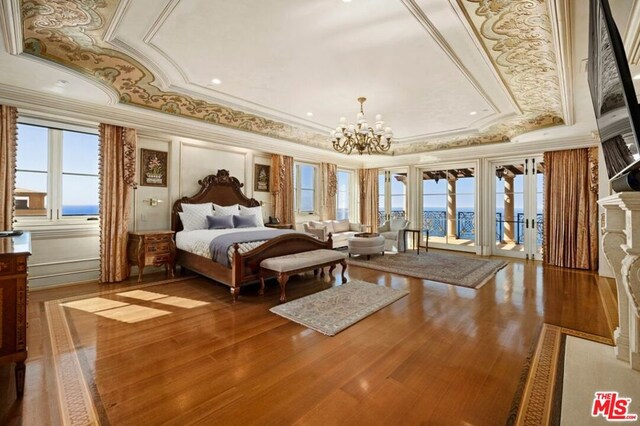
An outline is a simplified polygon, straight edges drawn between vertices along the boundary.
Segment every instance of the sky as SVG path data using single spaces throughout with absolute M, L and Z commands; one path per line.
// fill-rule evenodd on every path
M 98 205 L 98 135 L 63 131 L 62 135 L 63 145 L 61 162 L 62 172 L 62 206 L 85 205 Z M 47 175 L 49 170 L 48 129 L 41 127 L 18 124 L 17 170 L 30 170 L 28 171 L 17 171 L 16 176 L 16 187 L 21 188 L 47 192 Z M 84 176 L 70 175 L 69 173 L 91 174 L 97 176 Z

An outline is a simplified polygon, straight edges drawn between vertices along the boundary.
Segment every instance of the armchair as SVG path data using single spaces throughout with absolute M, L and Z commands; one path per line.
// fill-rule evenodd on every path
M 404 235 L 404 230 L 408 228 L 410 221 L 400 218 L 395 218 L 385 221 L 378 229 L 378 233 L 385 238 L 385 250 L 392 251 L 403 251 L 406 249 Z

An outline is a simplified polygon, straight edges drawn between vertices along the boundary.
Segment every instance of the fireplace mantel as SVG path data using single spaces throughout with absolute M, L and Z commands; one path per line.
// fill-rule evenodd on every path
M 619 322 L 619 327 L 615 332 L 614 337 L 616 344 L 616 355 L 618 359 L 628 362 L 634 370 L 640 371 L 640 227 L 640 192 L 623 192 L 602 199 L 598 201 L 605 211 L 605 218 L 604 233 L 602 241 L 604 254 L 615 276 L 617 287 Z

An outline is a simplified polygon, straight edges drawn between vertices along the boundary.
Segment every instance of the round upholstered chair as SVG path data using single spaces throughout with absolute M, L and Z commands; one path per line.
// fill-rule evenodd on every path
M 366 255 L 369 260 L 371 254 L 380 254 L 384 255 L 385 238 L 378 234 L 360 234 L 360 236 L 353 236 L 348 239 L 348 249 L 349 257 L 355 254 L 360 255 Z

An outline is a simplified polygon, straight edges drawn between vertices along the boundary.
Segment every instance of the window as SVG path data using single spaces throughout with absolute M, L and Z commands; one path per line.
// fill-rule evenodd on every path
M 294 204 L 294 209 L 300 214 L 310 214 L 315 213 L 315 193 L 316 167 L 312 165 L 299 163 L 294 166 L 294 191 L 295 195 Z
M 18 124 L 18 134 L 16 168 L 15 212 L 17 220 L 24 220 L 29 218 L 54 220 L 93 216 L 99 214 L 98 163 L 99 143 L 97 134 L 51 128 L 27 124 Z
M 336 203 L 337 207 L 336 216 L 337 220 L 349 219 L 350 215 L 351 187 L 352 172 L 338 170 L 337 175 L 337 201 Z

